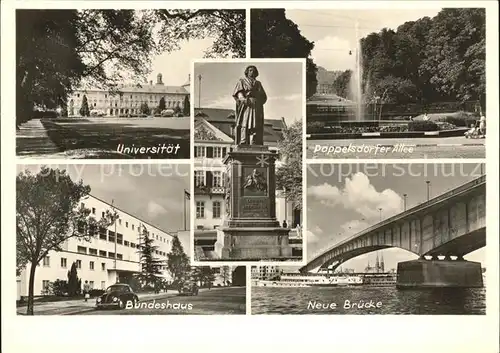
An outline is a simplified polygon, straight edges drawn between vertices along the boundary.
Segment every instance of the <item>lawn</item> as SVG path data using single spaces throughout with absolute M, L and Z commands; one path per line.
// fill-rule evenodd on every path
M 190 149 L 189 145 L 190 137 L 190 118 L 104 118 L 68 119 L 46 119 L 42 121 L 49 137 L 57 146 L 61 152 L 73 150 L 79 150 L 85 156 L 85 151 L 98 150 L 107 158 L 178 159 L 189 159 Z M 117 152 L 118 146 L 123 144 L 127 147 L 141 147 L 174 146 L 179 145 L 177 154 L 171 153 L 150 153 L 124 155 Z

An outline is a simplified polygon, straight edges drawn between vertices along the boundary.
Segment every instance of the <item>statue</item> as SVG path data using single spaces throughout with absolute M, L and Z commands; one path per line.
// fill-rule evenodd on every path
M 241 78 L 237 83 L 233 95 L 236 102 L 235 127 L 235 143 L 238 145 L 263 145 L 264 125 L 264 114 L 263 107 L 267 100 L 267 96 L 260 81 L 256 80 L 259 74 L 257 68 L 252 65 L 245 68 L 245 77 Z
M 260 173 L 255 169 L 254 169 L 251 174 L 248 175 L 245 181 L 244 188 L 253 191 L 257 191 L 266 192 L 267 190 L 267 184 L 264 178 L 261 173 Z

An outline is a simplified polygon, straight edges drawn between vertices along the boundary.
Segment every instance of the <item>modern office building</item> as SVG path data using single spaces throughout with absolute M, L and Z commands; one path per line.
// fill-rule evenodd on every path
M 153 225 L 119 208 L 119 204 L 114 206 L 119 218 L 115 224 L 107 228 L 99 228 L 96 235 L 91 237 L 89 242 L 83 239 L 71 238 L 62 244 L 62 251 L 52 251 L 39 263 L 36 273 L 34 288 L 34 295 L 46 294 L 44 290 L 50 283 L 56 280 L 67 280 L 67 274 L 74 262 L 77 267 L 77 274 L 83 283 L 87 280 L 92 288 L 103 289 L 114 283 L 127 283 L 133 275 L 139 273 L 141 269 L 138 249 L 141 243 L 141 235 L 145 230 L 154 241 L 153 245 L 158 247 L 154 255 L 157 259 L 166 260 L 171 248 L 174 234 L 168 233 Z M 112 204 L 90 195 L 81 200 L 81 204 L 91 211 L 91 215 L 98 221 L 108 210 L 112 211 Z M 17 278 L 18 286 L 18 296 L 27 296 L 28 290 L 30 262 Z M 168 281 L 172 280 L 165 265 L 162 275 L 160 275 Z
M 225 214 L 224 193 L 223 183 L 225 176 L 225 167 L 223 159 L 233 146 L 234 112 L 229 109 L 206 109 L 195 109 L 194 156 L 194 172 L 195 230 L 195 260 L 205 260 L 215 258 L 215 245 L 218 230 L 222 225 Z M 302 234 L 301 230 L 302 218 L 302 211 L 293 209 L 291 202 L 285 200 L 282 190 L 276 190 L 276 216 L 281 225 L 284 220 L 291 230 L 289 239 L 292 247 L 292 256 L 297 257 L 302 256 Z M 286 127 L 284 119 L 266 119 L 264 129 L 264 143 L 277 152 L 277 145 L 280 138 L 282 129 Z M 279 167 L 280 161 L 275 164 Z
M 90 111 L 97 111 L 107 116 L 114 116 L 134 114 L 140 114 L 140 108 L 143 103 L 146 103 L 150 109 L 159 107 L 160 99 L 164 97 L 166 109 L 184 108 L 185 96 L 189 97 L 190 91 L 189 86 L 190 84 L 189 79 L 183 86 L 168 86 L 163 83 L 161 72 L 157 76 L 156 84 L 152 81 L 130 85 L 123 84 L 118 86 L 115 94 L 108 90 L 98 89 L 76 89 L 67 99 L 68 104 L 67 108 L 68 116 L 78 116 L 82 105 L 83 97 L 86 96 Z

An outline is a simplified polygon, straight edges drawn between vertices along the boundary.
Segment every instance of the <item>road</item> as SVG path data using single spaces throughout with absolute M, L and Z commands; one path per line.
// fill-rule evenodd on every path
M 72 312 L 71 315 L 210 315 L 237 314 L 244 315 L 246 312 L 246 287 L 232 287 L 230 288 L 216 288 L 201 292 L 196 296 L 165 296 L 140 302 L 141 308 L 137 308 L 118 310 L 95 310 L 86 308 L 79 312 Z
M 307 158 L 312 159 L 325 159 L 329 158 L 334 159 L 404 159 L 451 158 L 485 158 L 485 139 L 467 139 L 464 137 L 449 137 L 447 138 L 428 138 L 384 139 L 379 138 L 371 139 L 316 140 L 311 140 L 307 141 Z

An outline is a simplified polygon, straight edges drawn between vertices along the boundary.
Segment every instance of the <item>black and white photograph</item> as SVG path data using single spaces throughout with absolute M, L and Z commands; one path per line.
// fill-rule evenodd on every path
M 85 164 L 53 165 L 21 164 L 17 166 L 16 189 L 16 220 L 17 224 L 16 249 L 17 315 L 181 315 L 246 314 L 246 268 L 242 266 L 191 266 L 189 257 L 190 169 L 189 164 L 103 164 L 99 165 Z
M 303 235 L 302 193 L 303 117 L 305 100 L 304 89 L 305 59 L 248 61 L 247 60 L 195 61 L 193 70 L 194 100 L 194 207 L 195 218 L 193 230 L 194 260 L 198 262 L 215 261 L 302 261 Z
M 425 8 L 309 10 L 301 9 L 251 9 L 251 58 L 292 57 L 307 57 L 307 159 L 402 159 L 443 158 L 485 158 L 486 118 L 486 10 L 482 8 L 442 8 L 431 5 Z
M 245 10 L 192 9 L 180 10 L 155 9 L 149 10 L 101 9 L 69 10 L 16 10 L 16 153 L 19 158 L 90 159 L 190 159 L 190 140 L 190 72 L 192 59 L 207 57 L 220 58 L 245 57 Z
M 309 164 L 307 174 L 307 265 L 300 267 L 266 266 L 252 268 L 252 314 L 358 314 L 463 315 L 486 315 L 486 177 L 484 164 L 419 164 Z

